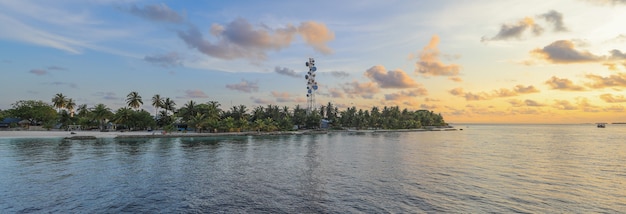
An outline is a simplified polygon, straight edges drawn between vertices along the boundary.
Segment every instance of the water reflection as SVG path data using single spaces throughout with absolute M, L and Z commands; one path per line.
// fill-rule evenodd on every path
M 298 138 L 293 141 L 298 142 L 304 142 L 304 146 L 306 151 L 304 155 L 304 169 L 302 175 L 300 175 L 300 188 L 302 192 L 304 202 L 308 204 L 306 207 L 314 208 L 320 206 L 320 202 L 323 201 L 326 191 L 324 190 L 326 183 L 322 180 L 323 174 L 321 167 L 320 156 L 318 155 L 320 147 L 317 134 L 314 136 L 307 136 L 303 139 Z
M 76 140 L 66 141 L 58 139 L 0 139 L 0 213 L 38 212 L 117 213 L 122 212 L 145 213 L 159 212 L 174 213 L 409 213 L 417 212 L 470 213 L 496 212 L 500 213 L 521 212 L 552 213 L 556 212 L 617 213 L 626 209 L 625 195 L 620 184 L 626 183 L 626 173 L 622 166 L 626 159 L 626 132 L 612 132 L 610 136 L 600 133 L 588 133 L 578 127 L 550 130 L 550 126 L 480 127 L 473 126 L 461 132 L 377 133 L 335 133 L 324 135 L 200 138 L 117 139 Z

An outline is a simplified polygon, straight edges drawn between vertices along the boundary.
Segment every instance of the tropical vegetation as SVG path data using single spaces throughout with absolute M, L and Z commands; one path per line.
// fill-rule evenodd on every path
M 337 106 L 330 102 L 315 110 L 309 112 L 299 105 L 293 107 L 273 105 L 261 106 L 250 108 L 244 105 L 237 105 L 224 109 L 219 102 L 215 101 L 201 103 L 191 100 L 183 104 L 180 108 L 176 108 L 176 103 L 171 99 L 157 94 L 152 97 L 151 104 L 155 109 L 154 115 L 140 108 L 143 104 L 142 98 L 138 92 L 130 92 L 126 98 L 127 107 L 122 107 L 114 111 L 104 104 L 99 104 L 89 107 L 85 104 L 77 105 L 74 100 L 60 93 L 56 94 L 49 103 L 41 101 L 27 100 L 17 101 L 10 110 L 0 111 L 0 117 L 14 117 L 29 121 L 30 125 L 47 125 L 47 127 L 67 128 L 72 125 L 76 126 L 80 125 L 84 129 L 94 129 L 105 130 L 114 128 L 120 130 L 145 130 L 156 129 L 207 132 L 273 131 L 281 131 L 299 129 L 319 129 L 323 123 L 325 128 L 338 129 L 410 129 L 421 128 L 425 126 L 442 126 L 446 124 L 442 116 L 431 111 L 401 109 L 397 106 L 384 106 L 380 108 L 375 106 L 370 109 L 358 109 L 354 106 L 341 110 Z

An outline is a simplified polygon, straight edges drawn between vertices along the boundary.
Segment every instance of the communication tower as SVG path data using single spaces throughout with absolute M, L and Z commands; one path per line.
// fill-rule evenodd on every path
M 305 76 L 305 78 L 307 81 L 307 113 L 309 113 L 316 109 L 315 98 L 315 92 L 317 91 L 318 87 L 317 83 L 315 79 L 316 74 L 315 73 L 317 69 L 315 66 L 315 61 L 313 58 L 309 58 L 309 60 L 305 63 L 309 70 Z

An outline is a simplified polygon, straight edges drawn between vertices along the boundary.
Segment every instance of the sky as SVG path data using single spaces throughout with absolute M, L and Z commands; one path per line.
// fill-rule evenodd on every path
M 405 0 L 375 1 L 371 0 L 317 1 L 284 0 L 262 1 L 172 1 L 126 0 L 0 0 L 0 109 L 9 109 L 17 100 L 42 100 L 48 102 L 58 93 L 90 107 L 102 103 L 114 110 L 126 106 L 125 96 L 134 90 L 143 97 L 143 109 L 152 113 L 151 97 L 156 94 L 173 99 L 179 108 L 191 99 L 198 103 L 218 101 L 224 110 L 242 104 L 252 108 L 260 105 L 307 106 L 307 60 L 314 57 L 319 88 L 315 93 L 315 105 L 325 105 L 330 101 L 341 110 L 351 106 L 366 109 L 376 106 L 397 106 L 411 110 L 425 109 L 440 113 L 448 123 L 571 123 L 626 122 L 626 1 L 622 0 L 509 0 L 435 1 Z

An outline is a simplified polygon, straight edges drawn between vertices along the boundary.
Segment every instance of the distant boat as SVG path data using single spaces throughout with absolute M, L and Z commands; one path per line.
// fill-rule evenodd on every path
M 597 128 L 605 128 L 606 127 L 606 123 L 597 123 Z

